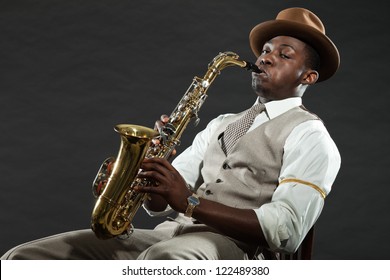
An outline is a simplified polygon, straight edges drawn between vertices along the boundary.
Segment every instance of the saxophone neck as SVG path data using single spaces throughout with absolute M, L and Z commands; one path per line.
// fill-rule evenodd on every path
M 227 67 L 232 66 L 238 66 L 247 70 L 255 72 L 260 72 L 260 71 L 256 65 L 250 62 L 244 61 L 239 59 L 239 57 L 236 53 L 228 51 L 229 52 L 222 52 L 217 55 L 209 64 L 208 66 L 208 70 L 205 75 L 203 79 L 203 80 L 208 82 L 210 85 L 216 77 L 216 76 L 220 74 L 220 71 Z

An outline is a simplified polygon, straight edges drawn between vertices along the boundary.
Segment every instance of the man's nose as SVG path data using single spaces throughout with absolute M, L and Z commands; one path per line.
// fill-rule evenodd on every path
M 266 53 L 268 54 L 264 54 L 260 56 L 256 62 L 256 64 L 257 66 L 262 65 L 271 65 L 273 63 L 272 56 L 270 53 Z

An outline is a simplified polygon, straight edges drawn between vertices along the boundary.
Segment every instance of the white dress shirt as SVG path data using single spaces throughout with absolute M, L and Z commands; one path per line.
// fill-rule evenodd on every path
M 330 191 L 339 169 L 341 161 L 339 152 L 324 125 L 320 120 L 311 120 L 302 123 L 294 128 L 286 140 L 284 148 L 283 162 L 279 178 L 279 185 L 273 195 L 271 202 L 263 205 L 259 208 L 254 209 L 266 239 L 271 249 L 292 252 L 299 246 L 304 237 L 321 213 L 324 203 L 324 198 Z M 191 146 L 178 156 L 172 163 L 190 186 L 194 186 L 199 177 L 204 155 L 210 142 L 214 130 L 219 124 L 225 115 L 221 115 L 210 122 L 204 130 L 197 134 Z M 265 103 L 266 110 L 255 119 L 249 131 L 287 111 L 292 108 L 302 104 L 301 98 L 296 97 L 287 99 Z M 153 216 L 157 213 L 148 212 Z M 286 179 L 294 179 L 288 181 L 282 182 Z

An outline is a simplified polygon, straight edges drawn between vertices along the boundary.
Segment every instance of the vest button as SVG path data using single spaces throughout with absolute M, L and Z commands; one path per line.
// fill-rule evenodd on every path
M 230 166 L 226 163 L 224 163 L 222 167 L 224 168 L 222 169 L 230 169 Z
M 216 182 L 217 183 L 223 182 L 222 181 L 221 179 L 217 179 Z
M 205 193 L 207 195 L 209 195 L 213 193 L 209 190 L 206 190 Z

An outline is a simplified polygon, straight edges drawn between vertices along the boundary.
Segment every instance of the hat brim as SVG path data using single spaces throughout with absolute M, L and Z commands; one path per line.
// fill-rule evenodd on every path
M 309 26 L 294 22 L 285 20 L 271 20 L 259 24 L 254 27 L 250 33 L 249 37 L 250 41 L 250 46 L 257 58 L 260 55 L 264 44 L 271 39 L 278 36 L 290 36 L 298 39 L 312 46 L 318 53 L 320 57 L 319 78 L 317 82 L 323 81 L 331 77 L 336 72 L 339 67 L 340 61 L 339 53 L 337 48 L 331 40 L 325 35 L 314 28 Z

